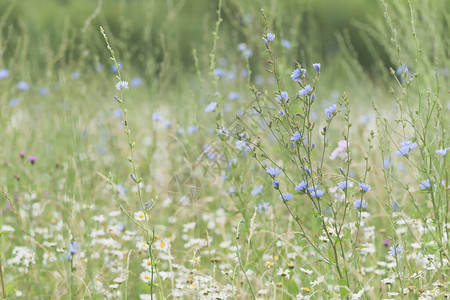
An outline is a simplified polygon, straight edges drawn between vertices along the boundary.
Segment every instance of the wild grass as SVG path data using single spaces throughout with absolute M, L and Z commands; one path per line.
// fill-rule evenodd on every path
M 448 5 L 443 2 L 378 2 L 382 18 L 371 18 L 371 22 L 351 21 L 351 30 L 338 31 L 331 53 L 326 42 L 318 38 L 324 25 L 307 14 L 314 4 L 309 3 L 296 14 L 293 7 L 268 0 L 262 11 L 251 2 L 215 1 L 202 24 L 207 34 L 184 50 L 178 46 L 189 44 L 172 28 L 178 17 L 185 19 L 183 3 L 168 1 L 167 7 L 152 1 L 144 6 L 160 12 L 171 6 L 165 14 L 147 13 L 163 20 L 159 48 L 150 55 L 142 54 L 141 47 L 151 49 L 155 31 L 153 22 L 135 31 L 136 23 L 126 17 L 140 14 L 135 4 L 120 4 L 126 13 L 110 21 L 105 16 L 106 5 L 101 1 L 91 7 L 73 6 L 90 12 L 83 21 L 67 21 L 56 45 L 49 34 L 35 50 L 29 51 L 34 36 L 27 23 L 10 17 L 18 12 L 11 1 L 0 14 L 0 127 L 2 135 L 0 184 L 2 204 L 0 219 L 0 277 L 2 298 L 49 299 L 374 299 L 424 299 L 449 297 L 448 186 L 448 66 Z M 363 58 L 355 40 L 355 30 L 368 51 Z M 105 22 L 101 31 L 95 24 Z M 80 32 L 74 24 L 84 24 Z M 138 32 L 138 38 L 127 35 Z

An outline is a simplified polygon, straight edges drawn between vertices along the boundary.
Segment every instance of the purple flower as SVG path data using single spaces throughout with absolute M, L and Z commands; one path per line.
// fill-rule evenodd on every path
M 214 111 L 217 106 L 218 103 L 216 102 L 210 102 L 208 106 L 205 108 L 204 112 L 206 113 Z
M 283 172 L 278 168 L 276 166 L 275 168 L 271 167 L 267 167 L 266 170 L 267 173 L 272 176 L 275 176 L 281 173 Z
M 290 140 L 292 141 L 296 141 L 301 138 L 302 134 L 297 131 L 291 136 Z
M 28 159 L 31 164 L 34 164 L 37 159 L 36 156 L 30 156 Z
M 443 156 L 447 156 L 446 155 L 447 152 L 450 148 L 446 148 L 444 149 L 440 149 L 436 150 L 436 154 L 439 154 Z
M 284 91 L 283 90 L 280 94 L 275 96 L 275 100 L 278 102 L 280 102 L 281 100 L 285 100 L 283 101 L 288 102 L 288 93 Z
M 384 168 L 388 168 L 390 166 L 390 162 L 388 158 L 385 158 L 383 164 L 384 164 Z
M 24 91 L 29 89 L 29 85 L 28 83 L 24 81 L 20 81 L 17 85 L 17 88 L 20 90 L 24 90 Z
M 314 64 L 313 65 L 313 66 L 316 71 L 320 71 L 321 65 L 320 63 L 316 63 Z
M 314 190 L 316 191 L 312 191 L 310 192 L 311 196 L 319 198 L 322 196 L 323 196 L 324 192 L 323 190 Z
M 371 186 L 367 184 L 361 182 L 359 185 L 363 191 L 367 192 L 368 191 L 371 189 Z
M 78 252 L 79 248 L 79 244 L 75 242 L 73 242 L 73 243 L 69 245 L 69 250 L 71 254 L 74 254 Z
M 104 65 L 102 64 L 97 64 L 95 65 L 94 66 L 94 70 L 98 72 L 104 70 Z
M 81 74 L 80 71 L 76 71 L 72 73 L 71 76 L 72 79 L 77 79 L 79 78 Z
M 273 41 L 275 38 L 275 34 L 271 33 L 267 33 L 266 37 L 265 37 L 267 41 Z
M 298 68 L 294 70 L 291 74 L 291 76 L 292 80 L 297 81 L 301 81 L 302 77 L 304 77 L 306 72 L 306 70 L 304 69 L 299 70 Z
M 364 208 L 367 207 L 367 204 L 365 200 L 357 199 L 358 200 L 354 201 L 354 209 Z
M 348 182 L 346 181 L 342 181 L 344 182 L 339 182 L 337 185 L 338 188 L 341 189 L 346 189 L 348 186 Z
M 123 63 L 119 62 L 116 64 L 118 65 L 114 64 L 111 66 L 111 71 L 113 72 L 117 72 L 118 70 L 122 70 L 122 64 Z
M 299 91 L 299 95 L 305 95 L 309 93 L 311 89 L 310 85 L 308 85 L 310 84 L 306 85 L 303 89 Z
M 397 156 L 403 156 L 409 153 L 409 149 L 410 151 L 409 147 L 401 147 L 396 153 Z
M 431 186 L 431 184 L 430 179 L 427 179 L 423 181 L 422 182 L 420 185 L 420 188 L 425 190 L 430 188 Z
M 279 182 L 275 181 L 273 181 L 274 188 L 277 189 L 279 188 Z
M 417 143 L 411 141 L 407 141 L 407 140 L 400 143 L 401 148 L 396 152 L 396 155 L 401 156 L 403 156 L 409 153 L 409 151 L 416 148 L 417 147 Z
M 138 86 L 142 83 L 142 79 L 139 77 L 135 77 L 137 78 L 133 78 L 131 82 L 131 85 L 134 87 Z
M 129 89 L 128 84 L 128 82 L 126 81 L 121 81 L 117 82 L 115 86 L 118 91 L 124 90 L 128 90 Z
M 9 106 L 15 106 L 19 104 L 19 100 L 18 98 L 14 98 L 9 101 Z
M 312 186 L 307 189 L 308 191 L 311 195 L 311 196 L 319 198 L 324 194 L 324 191 L 320 190 L 318 190 L 318 185 L 314 185 L 316 186 Z
M 282 46 L 286 49 L 290 49 L 292 45 L 291 44 L 288 40 L 282 40 L 282 43 L 281 41 Z
M 270 203 L 268 202 L 261 202 L 257 204 L 257 211 L 260 213 L 265 212 L 269 209 L 270 205 Z
M 304 191 L 307 186 L 307 182 L 306 181 L 302 181 L 302 182 L 298 184 L 295 188 L 296 191 Z
M 399 258 L 401 257 L 404 251 L 404 250 L 401 244 L 397 245 L 397 247 L 393 246 L 390 247 L 389 255 L 393 256 L 397 256 Z
M 260 185 L 256 187 L 251 191 L 251 195 L 256 195 L 260 193 L 261 193 L 262 189 L 263 189 L 263 185 Z
M 282 201 L 286 201 L 291 199 L 293 195 L 292 194 L 287 192 L 287 193 L 282 194 L 281 193 L 280 198 Z
M 0 80 L 9 76 L 9 72 L 8 69 L 3 68 L 1 69 L 0 70 Z
M 411 141 L 407 141 L 407 140 L 402 142 L 401 141 L 400 146 L 404 147 L 408 147 L 411 150 L 416 148 L 417 147 L 417 143 Z
M 217 77 L 222 77 L 224 75 L 224 71 L 220 68 L 216 68 L 214 71 L 214 75 Z
M 331 119 L 333 113 L 335 112 L 336 108 L 336 104 L 333 104 L 333 105 L 329 107 L 326 109 L 325 109 L 324 113 L 327 114 L 328 114 L 328 118 Z

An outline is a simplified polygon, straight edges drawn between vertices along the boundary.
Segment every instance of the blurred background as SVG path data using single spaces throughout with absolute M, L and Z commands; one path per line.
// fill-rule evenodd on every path
M 4 46 L 2 53 L 3 64 L 8 64 L 18 55 L 17 50 L 26 51 L 33 69 L 40 72 L 51 64 L 63 66 L 73 64 L 82 64 L 87 60 L 93 65 L 108 56 L 98 28 L 103 25 L 124 62 L 130 62 L 140 73 L 149 75 L 163 70 L 162 62 L 174 65 L 181 65 L 189 70 L 194 70 L 193 49 L 210 50 L 218 1 L 204 0 L 98 0 L 27 0 L 23 1 L 1 0 L 0 9 L 2 17 L 2 38 L 6 39 L 13 34 L 17 37 Z M 383 11 L 378 1 L 364 0 L 319 1 L 315 0 L 301 1 L 292 0 L 286 1 L 243 1 L 225 0 L 222 14 L 223 22 L 220 32 L 221 39 L 225 41 L 226 47 L 236 48 L 239 43 L 245 42 L 251 49 L 256 42 L 259 49 L 263 30 L 260 9 L 264 8 L 271 22 L 269 30 L 274 31 L 279 38 L 287 41 L 284 45 L 292 51 L 291 57 L 299 59 L 311 54 L 310 49 L 314 49 L 315 59 L 321 61 L 335 57 L 339 50 L 339 35 L 352 45 L 359 62 L 369 69 L 373 66 L 373 57 L 367 47 L 381 48 L 374 36 L 361 36 L 360 28 L 378 21 L 383 22 Z M 252 61 L 259 59 L 257 51 L 253 51 Z M 381 51 L 381 56 L 388 61 L 387 55 Z M 52 55 L 44 50 L 51 50 Z
M 36 88 L 58 82 L 51 89 L 58 89 L 65 79 L 61 75 L 74 79 L 82 78 L 103 87 L 104 83 L 115 79 L 110 73 L 102 75 L 97 71 L 115 70 L 99 28 L 103 27 L 121 65 L 125 80 L 135 78 L 159 97 L 172 93 L 175 102 L 188 101 L 177 96 L 182 92 L 200 90 L 211 71 L 210 55 L 213 47 L 213 33 L 217 19 L 218 0 L 26 0 L 22 1 L 2 0 L 0 4 L 0 68 L 9 69 L 11 82 L 23 80 L 32 83 Z M 273 78 L 266 71 L 267 54 L 261 37 L 264 32 L 261 15 L 262 7 L 269 21 L 267 30 L 276 34 L 273 50 L 283 78 L 288 79 L 297 62 L 308 67 L 317 62 L 322 63 L 321 81 L 332 96 L 335 90 L 346 91 L 352 99 L 367 98 L 371 100 L 383 98 L 394 79 L 390 73 L 390 67 L 399 74 L 407 65 L 410 71 L 420 71 L 430 76 L 429 84 L 433 83 L 432 75 L 436 66 L 444 76 L 448 76 L 450 40 L 448 36 L 450 1 L 413 1 L 416 35 L 419 39 L 421 65 L 414 67 L 417 55 L 415 42 L 412 37 L 411 14 L 408 3 L 396 1 L 351 0 L 329 1 L 325 0 L 285 1 L 268 0 L 250 1 L 224 0 L 221 11 L 222 22 L 218 33 L 219 37 L 215 56 L 217 72 L 243 78 L 240 89 L 246 84 L 249 73 L 249 83 L 264 89 L 273 85 Z M 402 48 L 397 50 L 393 40 Z M 369 86 L 374 92 L 367 93 Z

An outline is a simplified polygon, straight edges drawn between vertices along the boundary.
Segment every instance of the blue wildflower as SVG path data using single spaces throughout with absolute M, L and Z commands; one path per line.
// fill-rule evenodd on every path
M 29 85 L 28 83 L 24 81 L 20 81 L 17 85 L 17 88 L 20 90 L 24 90 L 24 91 L 29 89 Z
M 346 181 L 342 181 L 344 182 L 339 182 L 337 185 L 338 188 L 340 189 L 344 189 L 348 188 L 348 182 Z
M 224 71 L 220 68 L 216 68 L 214 71 L 214 75 L 217 77 L 222 77 L 224 75 Z
M 117 191 L 122 194 L 125 195 L 126 190 L 125 187 L 119 184 L 117 186 Z
M 235 92 L 232 92 L 228 94 L 228 99 L 231 100 L 235 100 L 239 98 L 239 93 Z
M 41 87 L 38 92 L 40 95 L 48 95 L 50 93 L 50 89 L 47 87 Z
M 400 146 L 404 147 L 408 147 L 411 150 L 416 148 L 417 147 L 417 143 L 410 141 L 407 140 L 402 142 L 401 141 Z
M 279 182 L 275 181 L 273 181 L 274 188 L 277 189 L 279 188 Z
M 0 80 L 5 78 L 9 76 L 9 70 L 4 68 L 3 68 L 1 69 L 0 70 Z
M 138 86 L 142 83 L 142 79 L 140 77 L 136 77 L 132 79 L 131 84 L 133 87 L 137 87 Z
M 368 191 L 371 189 L 371 186 L 367 184 L 361 182 L 359 185 L 363 191 L 367 192 Z
M 80 71 L 76 71 L 72 73 L 71 76 L 72 79 L 77 79 L 79 78 L 81 74 Z
M 121 81 L 117 82 L 115 86 L 118 91 L 124 90 L 128 90 L 129 89 L 128 84 L 128 82 L 126 81 Z
M 292 43 L 287 40 L 283 39 L 281 43 L 284 48 L 289 50 L 292 46 L 291 44 Z
M 266 212 L 267 212 L 270 206 L 270 203 L 268 202 L 259 202 L 257 205 L 257 210 L 259 213 Z
M 408 147 L 401 147 L 396 153 L 397 156 L 403 156 L 409 153 L 410 148 Z
M 267 173 L 272 176 L 275 176 L 281 173 L 283 172 L 278 168 L 276 166 L 275 168 L 271 167 L 267 167 L 266 170 Z
M 291 199 L 293 195 L 291 193 L 287 192 L 288 193 L 284 193 L 280 195 L 280 199 L 283 201 L 287 201 Z
M 324 113 L 327 114 L 328 114 L 328 118 L 330 119 L 331 118 L 333 113 L 336 111 L 336 104 L 333 104 L 333 105 L 329 107 L 326 109 L 325 109 Z
M 263 189 L 263 185 L 260 185 L 256 187 L 251 191 L 251 195 L 253 195 L 253 196 L 258 194 L 261 193 L 262 189 Z
M 69 245 L 69 250 L 71 254 L 74 254 L 78 252 L 79 248 L 79 244 L 74 241 L 73 243 Z
M 198 126 L 196 125 L 192 125 L 188 127 L 188 133 L 190 134 L 194 133 L 198 131 Z
M 420 188 L 425 190 L 430 188 L 431 186 L 431 184 L 430 179 L 426 179 L 425 181 L 424 179 L 420 185 Z
M 285 116 L 285 114 L 283 110 L 282 110 L 279 112 L 281 116 Z
M 417 143 L 410 141 L 404 141 L 400 143 L 401 148 L 396 152 L 396 155 L 401 156 L 403 156 L 409 153 L 409 151 L 416 148 L 417 147 Z
M 397 245 L 397 247 L 393 246 L 390 247 L 390 251 L 387 253 L 392 256 L 397 256 L 399 258 L 401 257 L 404 251 L 404 250 L 401 244 Z
M 266 47 L 268 47 L 268 44 L 269 42 L 274 40 L 275 38 L 275 34 L 269 33 L 265 34 L 267 35 L 263 35 L 262 39 L 264 40 Z
M 304 191 L 306 188 L 308 184 L 307 181 L 302 181 L 302 182 L 298 184 L 295 188 L 296 191 Z
M 339 169 L 342 175 L 344 175 L 345 174 L 343 168 L 339 167 Z
M 243 50 L 244 52 L 247 48 L 247 47 L 246 43 L 239 43 L 237 49 L 242 52 Z
M 292 141 L 296 141 L 301 138 L 302 134 L 297 131 L 291 136 L 290 140 Z
M 440 149 L 436 150 L 436 154 L 439 154 L 443 156 L 447 156 L 446 155 L 447 152 L 450 148 L 446 148 L 444 149 Z
M 313 64 L 313 66 L 316 71 L 320 71 L 321 67 L 321 64 L 320 63 L 317 63 Z
M 367 206 L 367 204 L 365 200 L 357 199 L 358 200 L 354 201 L 354 209 L 358 209 L 362 207 L 362 208 L 366 208 Z
M 9 106 L 15 106 L 19 104 L 19 100 L 18 98 L 14 98 L 9 101 Z
M 275 34 L 271 33 L 267 33 L 267 35 L 265 37 L 266 40 L 269 41 L 273 41 L 275 38 Z
M 119 62 L 116 64 L 118 65 L 114 64 L 111 66 L 111 71 L 116 72 L 119 70 L 122 70 L 122 64 L 123 63 Z
M 161 113 L 156 112 L 152 114 L 152 118 L 153 120 L 158 122 L 163 120 L 163 117 L 159 114 Z
M 206 113 L 214 111 L 217 106 L 218 103 L 216 102 L 210 102 L 210 104 L 205 108 L 204 112 Z
M 104 65 L 99 63 L 99 64 L 94 65 L 94 70 L 98 72 L 104 70 Z
M 306 70 L 303 69 L 301 70 L 297 68 L 297 69 L 294 70 L 291 74 L 291 76 L 292 80 L 297 81 L 301 81 L 302 77 L 305 75 L 306 71 Z
M 323 190 L 317 190 L 310 192 L 311 196 L 319 198 L 322 196 L 323 196 L 324 192 Z
M 280 94 L 275 96 L 275 100 L 278 102 L 280 102 L 281 100 L 285 100 L 283 101 L 288 102 L 288 93 L 284 91 L 283 90 Z
M 408 66 L 404 64 L 403 64 L 396 69 L 396 74 L 399 75 L 403 74 L 404 73 L 408 73 L 409 69 L 409 66 Z
M 311 196 L 319 198 L 324 194 L 324 191 L 320 190 L 318 190 L 318 185 L 314 185 L 316 186 L 312 186 L 307 189 L 308 191 L 311 195 Z
M 311 88 L 312 87 L 308 84 L 309 85 L 306 85 L 303 89 L 299 91 L 299 95 L 305 95 L 310 92 Z
M 384 168 L 388 168 L 390 166 L 390 162 L 388 158 L 385 158 L 383 163 L 384 167 Z

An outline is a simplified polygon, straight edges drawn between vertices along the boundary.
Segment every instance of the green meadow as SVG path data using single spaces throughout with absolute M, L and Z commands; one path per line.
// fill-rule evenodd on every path
M 450 36 L 450 3 L 443 1 L 349 1 L 139 0 L 1 0 L 0 5 L 0 298 L 5 299 L 435 299 L 450 298 L 449 189 L 449 145 Z

